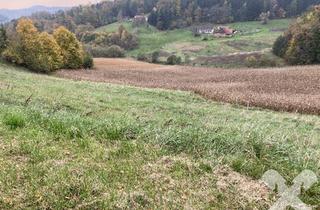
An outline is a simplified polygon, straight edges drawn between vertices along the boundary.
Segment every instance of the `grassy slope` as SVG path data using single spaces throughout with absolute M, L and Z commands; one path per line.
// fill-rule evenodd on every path
M 320 117 L 249 109 L 210 102 L 187 92 L 144 89 L 86 82 L 76 82 L 29 73 L 17 68 L 0 64 L 0 168 L 0 209 L 35 207 L 59 209 L 66 208 L 105 208 L 109 207 L 148 208 L 162 207 L 167 208 L 183 208 L 187 201 L 194 208 L 232 209 L 262 207 L 241 198 L 240 194 L 230 189 L 222 192 L 217 190 L 215 177 L 211 171 L 216 165 L 227 164 L 242 174 L 257 178 L 270 168 L 276 169 L 290 181 L 303 169 L 308 168 L 319 173 L 320 143 Z M 320 184 L 304 194 L 304 200 L 313 205 L 320 204 Z
M 192 32 L 186 29 L 180 29 L 169 31 L 159 31 L 153 27 L 147 28 L 141 27 L 135 29 L 130 22 L 116 23 L 99 28 L 98 31 L 116 31 L 118 27 L 122 24 L 131 32 L 137 32 L 140 40 L 139 48 L 128 53 L 131 56 L 136 56 L 140 53 L 150 53 L 156 50 L 160 50 L 161 49 L 170 52 L 176 53 L 180 55 L 187 54 L 193 58 L 199 56 L 207 56 L 222 55 L 239 52 L 248 51 L 259 51 L 267 48 L 271 48 L 274 41 L 281 33 L 281 29 L 286 29 L 291 21 L 292 20 L 287 19 L 281 20 L 272 20 L 268 25 L 261 25 L 260 22 L 252 21 L 254 22 L 244 22 L 229 24 L 231 27 L 236 29 L 241 32 L 233 38 L 212 39 L 208 41 L 202 41 L 202 37 L 193 37 Z M 200 51 L 192 52 L 181 49 L 180 46 L 198 46 L 202 48 Z

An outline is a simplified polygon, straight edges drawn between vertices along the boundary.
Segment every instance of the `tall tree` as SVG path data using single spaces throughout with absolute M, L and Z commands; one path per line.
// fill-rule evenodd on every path
M 0 56 L 1 54 L 6 48 L 8 44 L 8 39 L 5 28 L 2 25 L 0 28 Z
M 78 40 L 77 40 L 76 36 L 64 27 L 59 27 L 54 31 L 53 35 L 55 39 L 60 47 L 62 51 L 62 54 L 64 63 L 63 68 L 74 69 L 81 68 L 83 64 L 83 60 L 84 54 L 82 47 L 82 46 Z
M 20 57 L 23 58 L 23 62 L 29 67 L 33 69 L 35 68 L 35 60 L 38 53 L 38 41 L 37 43 L 39 33 L 37 29 L 34 25 L 32 21 L 29 19 L 20 19 L 18 22 L 16 29 L 17 34 L 20 42 L 20 49 L 18 53 L 22 56 Z
M 62 60 L 63 58 L 61 54 L 61 50 L 55 39 L 54 39 L 52 35 L 51 35 L 46 32 L 42 32 L 38 37 L 37 41 L 38 45 L 38 55 L 36 56 L 35 63 L 33 70 L 35 70 L 39 72 L 50 72 L 57 69 L 61 68 L 63 64 Z

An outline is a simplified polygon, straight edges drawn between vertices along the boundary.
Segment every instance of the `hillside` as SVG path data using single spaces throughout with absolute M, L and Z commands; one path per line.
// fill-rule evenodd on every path
M 244 61 L 246 57 L 253 56 L 265 55 L 275 61 L 279 65 L 283 65 L 282 61 L 271 54 L 270 51 L 276 38 L 284 32 L 288 27 L 292 20 L 290 19 L 283 19 L 281 20 L 272 20 L 268 25 L 261 25 L 259 21 L 225 24 L 231 28 L 235 29 L 239 32 L 234 37 L 230 38 L 214 38 L 209 36 L 207 40 L 204 40 L 204 36 L 200 37 L 194 37 L 191 28 L 166 31 L 160 31 L 151 26 L 147 27 L 142 27 L 134 28 L 131 22 L 119 22 L 96 29 L 100 32 L 104 31 L 109 32 L 115 32 L 121 24 L 129 31 L 136 34 L 139 39 L 139 48 L 128 52 L 128 56 L 136 57 L 140 54 L 150 54 L 155 51 L 160 51 L 164 60 L 169 54 L 177 54 L 184 60 L 186 56 L 190 59 L 192 64 L 197 65 L 232 67 L 245 66 Z M 228 56 L 232 56 L 231 60 Z
M 119 208 L 142 209 L 164 208 L 225 209 L 267 209 L 274 201 L 272 194 L 264 185 L 257 181 L 267 169 L 275 169 L 290 181 L 304 169 L 308 168 L 318 173 L 320 153 L 320 117 L 283 113 L 239 107 L 208 101 L 188 92 L 145 89 L 118 85 L 61 79 L 49 76 L 30 73 L 21 68 L 0 64 L 0 149 L 0 205 L 0 209 L 49 208 L 58 209 L 75 208 L 79 209 L 106 208 Z M 320 185 L 316 185 L 301 196 L 304 201 L 319 208 Z
M 55 7 L 37 6 L 33 6 L 33 7 L 22 9 L 0 9 L 0 17 L 2 17 L 4 18 L 0 18 L 0 23 L 1 22 L 4 22 L 9 21 L 15 19 L 17 19 L 21 17 L 28 16 L 32 15 L 33 13 L 40 12 L 46 12 L 52 14 L 53 14 L 60 10 L 65 10 L 68 8 L 64 7 Z M 3 19 L 3 21 L 1 21 L 1 19 Z
M 74 32 L 82 28 L 83 25 L 96 28 L 113 23 L 119 20 L 129 19 L 142 14 L 150 14 L 148 23 L 161 30 L 184 28 L 195 24 L 210 23 L 220 24 L 224 23 L 239 22 L 259 20 L 261 14 L 268 12 L 271 19 L 292 18 L 297 17 L 314 5 L 318 4 L 319 0 L 232 0 L 228 1 L 188 0 L 176 0 L 172 1 L 164 0 L 118 0 L 114 1 L 101 1 L 96 4 L 74 7 L 63 13 L 58 13 L 48 18 L 47 14 L 43 15 L 39 15 L 34 19 L 46 28 L 56 24 L 62 24 L 70 30 Z

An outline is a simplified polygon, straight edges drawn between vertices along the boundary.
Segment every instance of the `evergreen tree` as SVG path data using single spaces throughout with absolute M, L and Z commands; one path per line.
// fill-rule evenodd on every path
M 157 12 L 155 7 L 150 14 L 148 19 L 148 23 L 153 26 L 156 26 L 157 25 L 158 17 Z
M 8 39 L 5 28 L 2 25 L 0 28 L 0 56 L 1 54 L 7 47 L 8 43 Z

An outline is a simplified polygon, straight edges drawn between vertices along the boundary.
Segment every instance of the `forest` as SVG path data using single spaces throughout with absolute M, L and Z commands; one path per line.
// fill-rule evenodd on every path
M 148 20 L 150 24 L 155 26 L 161 30 L 171 29 L 189 26 L 193 24 L 208 23 L 223 23 L 243 21 L 257 20 L 262 12 L 270 12 L 270 18 L 274 19 L 288 17 L 296 17 L 308 9 L 313 5 L 320 3 L 320 0 L 117 0 L 113 1 L 106 1 L 96 4 L 75 7 L 67 11 L 60 11 L 55 14 L 51 14 L 44 12 L 34 14 L 32 18 L 39 30 L 52 32 L 56 25 L 63 25 L 71 31 L 76 33 L 80 33 L 89 29 L 103 26 L 117 21 L 134 17 L 134 16 L 143 14 L 149 16 Z

